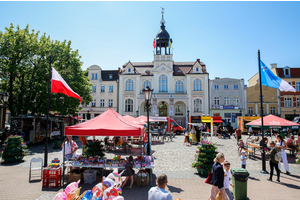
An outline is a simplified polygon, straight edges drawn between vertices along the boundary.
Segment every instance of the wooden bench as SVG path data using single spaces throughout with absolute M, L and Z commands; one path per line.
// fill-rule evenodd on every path
M 250 158 L 250 156 L 252 154 L 252 156 L 254 156 L 254 151 L 251 150 L 248 150 L 248 149 L 243 149 L 245 151 L 249 153 L 249 158 Z M 250 154 L 250 153 L 252 153 Z

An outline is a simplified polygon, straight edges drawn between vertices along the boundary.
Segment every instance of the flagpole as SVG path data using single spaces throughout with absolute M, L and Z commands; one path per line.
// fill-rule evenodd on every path
M 46 120 L 47 120 L 46 125 L 46 139 L 45 144 L 44 161 L 44 167 L 47 167 L 48 163 L 48 131 L 49 127 L 48 129 L 49 119 L 49 108 L 50 94 L 51 78 L 51 67 L 52 55 L 50 56 L 49 71 L 48 87 L 48 91 L 47 106 L 47 111 L 46 115 L 47 113 Z
M 261 169 L 260 173 L 265 173 L 263 174 L 269 173 L 266 170 L 265 152 L 265 150 L 264 135 L 263 118 L 263 102 L 262 89 L 261 72 L 260 55 L 260 50 L 258 50 L 258 59 L 259 75 L 260 92 L 260 100 L 261 108 L 260 112 L 261 118 L 261 128 L 262 138 L 263 144 L 261 158 L 262 156 L 262 171 Z

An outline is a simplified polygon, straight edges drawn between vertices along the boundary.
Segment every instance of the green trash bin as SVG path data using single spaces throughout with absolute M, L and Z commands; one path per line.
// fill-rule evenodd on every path
M 233 168 L 231 169 L 232 179 L 232 184 L 234 185 L 233 190 L 233 195 L 235 200 L 247 200 L 247 182 L 249 175 L 248 171 L 246 169 L 240 168 Z
M 280 134 L 283 138 L 284 140 L 285 138 L 285 132 L 280 132 Z
M 54 140 L 54 149 L 60 149 L 61 147 L 62 142 L 62 138 L 60 137 L 56 137 Z

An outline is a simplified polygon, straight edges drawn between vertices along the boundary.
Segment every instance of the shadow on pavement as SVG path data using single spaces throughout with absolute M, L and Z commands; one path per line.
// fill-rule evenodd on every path
M 261 180 L 254 177 L 249 177 L 251 176 L 248 177 L 250 180 L 259 181 Z
M 23 160 L 19 162 L 6 162 L 2 161 L 0 164 L 2 166 L 12 166 L 17 165 L 21 163 L 22 163 L 26 162 Z
M 183 191 L 185 191 L 180 188 L 174 187 L 170 185 L 166 186 L 168 187 L 171 193 L 181 193 Z
M 283 182 L 279 183 L 276 184 L 279 184 L 284 185 L 284 186 L 295 189 L 299 190 L 300 188 L 300 186 L 292 184 L 286 183 L 281 183 Z

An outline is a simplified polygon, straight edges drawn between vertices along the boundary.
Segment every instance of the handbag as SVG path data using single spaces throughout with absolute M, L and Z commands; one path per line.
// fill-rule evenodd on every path
M 205 183 L 212 185 L 211 182 L 212 178 L 212 174 L 214 173 L 210 172 L 209 171 L 208 176 L 205 181 Z
M 223 194 L 219 192 L 217 195 L 215 200 L 223 200 Z

